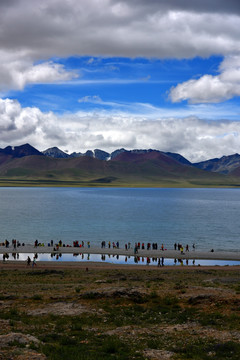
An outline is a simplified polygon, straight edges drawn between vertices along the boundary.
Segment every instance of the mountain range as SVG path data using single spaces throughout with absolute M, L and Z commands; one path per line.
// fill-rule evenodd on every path
M 87 186 L 97 186 L 101 185 L 116 186 L 182 186 L 186 187 L 193 186 L 238 186 L 240 174 L 240 154 L 231 155 L 196 163 L 192 163 L 180 154 L 150 149 L 146 150 L 132 150 L 118 149 L 111 153 L 99 149 L 89 150 L 84 153 L 76 153 L 69 154 L 55 147 L 40 152 L 29 144 L 25 144 L 20 146 L 8 146 L 4 149 L 0 149 L 0 185 L 54 185 Z
M 212 159 L 200 162 L 192 163 L 180 154 L 176 153 L 168 152 L 164 152 L 157 150 L 147 149 L 149 150 L 125 150 L 124 148 L 118 149 L 111 153 L 101 150 L 97 149 L 93 150 L 89 150 L 84 153 L 73 153 L 69 155 L 56 147 L 54 147 L 41 152 L 45 155 L 56 158 L 67 158 L 85 156 L 96 158 L 100 160 L 112 160 L 122 153 L 133 154 L 144 154 L 154 152 L 164 154 L 176 160 L 182 164 L 187 165 L 193 166 L 203 170 L 225 174 L 232 172 L 240 166 L 240 154 L 235 154 Z

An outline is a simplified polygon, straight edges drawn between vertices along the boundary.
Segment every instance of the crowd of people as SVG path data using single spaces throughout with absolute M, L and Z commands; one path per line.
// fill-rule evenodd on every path
M 159 250 L 163 251 L 167 250 L 163 244 L 159 245 L 157 242 L 152 243 L 148 242 L 147 243 L 141 242 L 143 243 L 137 242 L 139 243 L 135 243 L 134 248 L 135 254 L 140 250 Z M 102 240 L 101 245 L 102 249 L 108 248 L 119 249 L 120 245 L 119 241 L 115 242 L 108 241 L 108 242 Z M 52 240 L 46 245 L 49 247 L 54 247 L 54 251 L 58 250 L 62 247 L 71 247 L 71 245 L 67 244 L 66 245 L 60 240 L 56 243 Z M 12 246 L 14 250 L 21 246 L 25 246 L 25 243 L 21 243 L 15 239 L 12 239 Z M 175 242 L 174 246 L 174 250 L 179 251 L 183 254 L 184 252 L 184 246 L 180 243 Z M 85 248 L 85 242 L 83 241 L 74 240 L 72 246 L 76 247 Z M 45 244 L 40 242 L 36 239 L 34 242 L 34 248 L 46 246 Z M 6 239 L 4 243 L 0 244 L 9 249 L 10 242 Z M 131 249 L 131 243 L 129 242 L 124 245 L 125 250 Z M 185 252 L 189 252 L 191 247 L 187 244 L 185 247 Z M 90 241 L 86 241 L 87 248 L 90 248 Z M 195 251 L 195 245 L 193 242 L 192 246 L 192 250 Z
M 25 246 L 25 243 L 21 243 L 15 239 L 12 239 L 12 243 L 11 241 L 13 249 L 15 249 L 21 246 Z M 10 243 L 6 238 L 3 244 L 2 242 L 1 245 L 6 246 L 4 247 L 9 248 L 10 244 Z
M 159 250 L 163 252 L 167 250 L 162 242 L 161 246 L 156 242 L 152 243 L 148 242 L 144 243 L 136 242 L 133 248 L 135 257 L 135 261 L 137 264 L 140 260 L 137 254 L 138 254 L 139 250 Z M 52 239 L 47 245 L 48 246 L 53 248 L 53 256 L 58 256 L 60 248 L 65 247 L 70 247 L 85 248 L 85 241 L 74 241 L 72 246 L 68 244 L 66 246 L 60 239 L 56 244 Z M 109 248 L 107 249 L 119 249 L 120 245 L 119 241 L 115 242 L 105 241 L 101 241 L 101 249 Z M 190 247 L 188 244 L 184 246 L 180 243 L 174 242 L 174 251 L 180 251 L 181 255 L 185 253 L 190 251 Z M 158 266 L 164 266 L 164 256 L 155 258 L 146 257 L 146 264 L 149 265 L 151 261 L 156 261 Z M 32 261 L 28 255 L 27 262 L 27 266 L 33 265 L 31 267 L 36 267 L 36 262 L 38 255 L 34 254 Z M 14 251 L 20 246 L 25 246 L 25 244 L 13 239 L 11 244 Z M 34 240 L 34 247 L 37 248 L 46 245 L 37 240 Z M 128 250 L 132 248 L 131 243 L 129 242 L 124 245 L 125 250 Z M 6 239 L 4 243 L 0 244 L 8 248 L 10 247 L 10 242 Z M 9 255 L 6 251 L 6 254 L 3 254 L 3 261 L 9 259 Z M 183 262 L 181 259 L 177 260 L 175 258 L 174 263 L 175 265 L 178 261 L 183 266 Z M 90 248 L 90 241 L 86 241 L 87 248 Z M 19 256 L 16 251 L 14 259 L 19 258 Z M 195 251 L 195 244 L 192 244 L 192 250 Z M 188 259 L 186 259 L 186 265 L 188 265 Z M 193 264 L 194 266 L 195 260 Z

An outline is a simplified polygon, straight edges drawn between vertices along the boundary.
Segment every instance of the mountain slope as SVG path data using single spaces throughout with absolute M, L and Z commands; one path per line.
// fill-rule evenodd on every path
M 179 154 L 171 153 L 167 154 L 156 150 L 135 150 L 129 151 L 122 149 L 115 152 L 114 158 L 110 161 L 96 159 L 97 150 L 94 151 L 93 156 L 82 156 L 76 157 L 58 158 L 46 156 L 30 146 L 29 143 L 19 147 L 0 149 L 0 183 L 3 185 L 7 184 L 20 185 L 51 185 L 56 186 L 60 185 L 75 186 L 140 186 L 144 187 L 155 186 L 179 186 L 184 187 L 195 186 L 237 186 L 239 181 L 236 174 L 228 176 L 214 172 L 209 172 L 198 168 L 188 164 L 188 161 Z M 99 151 L 99 157 L 105 157 L 110 154 Z
M 62 151 L 56 147 L 54 147 L 46 150 L 42 152 L 44 155 L 55 158 L 60 158 L 79 157 L 86 156 L 95 158 L 101 160 L 114 160 L 119 154 L 124 153 L 143 154 L 155 152 L 168 155 L 169 156 L 181 163 L 187 165 L 193 165 L 188 160 L 181 155 L 176 153 L 168 152 L 164 152 L 157 150 L 147 149 L 149 150 L 143 149 L 127 150 L 123 148 L 115 150 L 111 154 L 105 151 L 98 149 L 93 150 L 89 150 L 84 153 L 76 152 L 72 153 L 69 155 Z
M 48 149 L 43 151 L 42 153 L 47 156 L 55 158 L 68 158 L 71 156 L 69 155 L 58 148 L 56 147 L 51 147 L 53 148 L 48 148 Z
M 138 153 L 124 152 L 120 154 L 112 161 L 106 161 L 86 156 L 75 158 L 62 159 L 49 157 L 43 155 L 39 156 L 27 156 L 19 158 L 3 155 L 6 157 L 0 163 L 0 178 L 1 182 L 7 181 L 14 182 L 18 181 L 31 182 L 50 183 L 57 185 L 62 182 L 66 182 L 71 186 L 75 184 L 79 186 L 94 185 L 136 186 L 193 186 L 204 185 L 211 186 L 226 185 L 228 182 L 226 176 L 204 171 L 188 165 L 184 165 L 167 155 L 156 151 L 152 151 L 147 153 Z
M 220 173 L 227 174 L 238 168 L 240 165 L 240 155 L 238 154 L 228 156 L 224 156 L 220 158 L 216 158 L 205 161 L 194 163 L 193 166 L 207 171 L 216 172 Z
M 190 165 L 191 167 L 192 163 L 191 162 L 181 155 L 177 153 L 167 152 L 165 154 L 171 157 L 181 163 L 185 165 Z
M 34 155 L 38 155 L 40 156 L 43 154 L 29 144 L 24 144 L 24 145 L 12 147 L 13 146 L 7 146 L 6 148 L 2 149 L 0 149 L 0 154 L 3 155 L 9 155 L 13 157 L 20 158 L 26 156 Z

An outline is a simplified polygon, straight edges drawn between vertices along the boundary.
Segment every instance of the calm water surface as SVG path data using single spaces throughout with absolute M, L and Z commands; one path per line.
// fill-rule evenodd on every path
M 57 243 L 60 239 L 66 244 L 71 244 L 76 240 L 90 241 L 92 246 L 100 246 L 101 241 L 119 241 L 122 248 L 126 242 L 157 242 L 160 246 L 163 242 L 167 249 L 173 248 L 174 242 L 179 242 L 184 245 L 196 243 L 196 249 L 209 250 L 240 250 L 240 227 L 239 223 L 240 207 L 240 189 L 163 189 L 87 188 L 0 188 L 0 241 L 15 238 L 21 242 L 32 243 L 36 239 L 47 244 L 52 239 Z

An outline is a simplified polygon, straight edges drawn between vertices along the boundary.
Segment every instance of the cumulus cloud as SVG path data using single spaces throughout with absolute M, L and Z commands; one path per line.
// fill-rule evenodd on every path
M 36 108 L 22 108 L 18 101 L 14 100 L 6 99 L 0 99 L 0 139 L 1 143 L 5 144 L 15 140 L 24 139 L 35 134 L 37 130 L 39 122 L 40 122 L 42 115 L 40 110 Z
M 209 75 L 205 75 L 195 80 L 193 79 L 183 83 L 179 84 L 171 89 L 170 97 L 173 102 L 179 102 L 185 100 L 189 101 L 191 103 L 216 103 L 230 99 L 235 96 L 240 96 L 240 56 L 236 55 L 234 56 L 229 56 L 224 59 L 219 68 L 220 74 L 215 76 Z
M 59 57 L 80 56 L 91 56 L 88 65 L 93 64 L 97 56 L 105 57 L 118 56 L 122 57 L 191 58 L 197 56 L 208 57 L 214 54 L 219 54 L 225 57 L 216 75 L 205 75 L 198 79 L 192 79 L 173 88 L 169 94 L 173 102 L 186 100 L 192 103 L 205 103 L 222 101 L 240 95 L 240 40 L 239 35 L 240 13 L 240 3 L 236 1 L 213 0 L 209 1 L 175 0 L 52 0 L 31 1 L 25 0 L 1 1 L 0 2 L 0 92 L 12 89 L 22 90 L 27 84 L 68 81 L 77 77 L 77 73 L 65 68 L 55 60 Z M 150 104 L 124 104 L 105 101 L 97 96 L 80 98 L 79 103 L 93 103 L 102 108 L 91 112 L 80 112 L 69 115 L 58 116 L 52 113 L 43 113 L 37 108 L 31 107 L 22 108 L 19 102 L 7 99 L 0 101 L 0 139 L 1 147 L 11 144 L 16 145 L 28 142 L 42 150 L 51 146 L 68 147 L 70 151 L 81 151 L 98 147 L 110 151 L 123 146 L 127 148 L 140 147 L 179 152 L 191 160 L 200 160 L 238 151 L 240 125 L 235 121 L 207 122 L 196 117 L 174 118 L 159 118 L 158 109 L 152 109 L 152 118 L 145 116 Z M 101 79 L 87 79 L 84 83 L 93 84 Z M 131 79 L 124 80 L 120 79 L 118 83 L 131 83 Z M 136 115 L 136 106 L 141 109 L 141 115 Z M 113 107 L 115 112 L 107 110 L 103 107 Z
M 34 107 L 23 108 L 16 100 L 0 99 L 0 139 L 1 147 L 9 145 L 18 145 L 28 142 L 40 150 L 44 150 L 49 147 L 56 146 L 63 149 L 68 148 L 69 152 L 83 152 L 89 149 L 99 148 L 110 152 L 118 148 L 124 147 L 128 149 L 139 148 L 150 148 L 180 153 L 191 161 L 198 161 L 235 153 L 239 151 L 240 133 L 240 123 L 236 121 L 207 121 L 195 117 L 177 118 L 158 118 L 152 119 L 127 113 L 118 113 L 114 115 L 102 112 L 80 112 L 58 116 L 51 112 L 45 113 Z
M 191 58 L 197 56 L 207 57 L 217 53 L 225 56 L 239 53 L 240 45 L 239 30 L 240 16 L 239 3 L 233 0 L 227 2 L 223 0 L 218 0 L 195 2 L 188 0 L 181 1 L 173 0 L 166 1 L 162 0 L 101 0 L 44 0 L 40 2 L 23 0 L 0 1 L 0 38 L 1 42 L 0 61 L 0 90 L 21 89 L 28 83 L 51 82 L 73 79 L 77 74 L 67 71 L 59 64 L 47 61 L 54 57 L 68 57 L 73 54 L 80 56 L 87 55 L 92 56 L 88 63 L 94 62 L 94 56 L 150 57 L 165 58 Z M 207 77 L 202 80 L 202 87 L 210 83 L 224 96 L 220 80 Z M 176 94 L 175 99 L 182 97 Z
M 208 56 L 215 53 L 227 54 L 238 50 L 240 43 L 238 29 L 240 12 L 235 0 L 227 3 L 223 1 L 200 2 L 184 1 L 152 1 L 86 0 L 42 0 L 37 7 L 35 1 L 17 0 L 13 2 L 5 3 L 1 6 L 0 17 L 1 47 L 5 52 L 16 51 L 16 56 L 20 49 L 33 59 L 48 58 L 55 56 L 69 56 L 69 54 L 84 55 L 121 56 L 134 57 L 139 56 L 178 57 Z
M 22 57 L 16 59 L 13 54 L 7 56 L 0 51 L 0 64 L 1 62 L 0 71 L 0 90 L 5 91 L 11 89 L 22 90 L 27 84 L 48 83 L 53 83 L 63 81 L 67 81 L 72 79 L 78 77 L 77 73 L 73 71 L 68 71 L 64 69 L 63 65 L 52 62 L 53 61 L 44 62 L 34 65 L 29 59 Z

